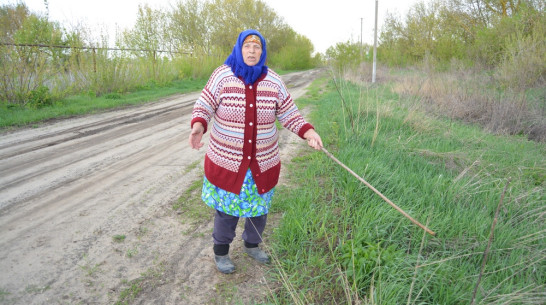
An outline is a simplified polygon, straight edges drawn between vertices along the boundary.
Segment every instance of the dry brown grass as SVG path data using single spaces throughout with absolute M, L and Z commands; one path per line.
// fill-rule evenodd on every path
M 544 88 L 534 98 L 525 92 L 497 88 L 495 79 L 487 74 L 461 69 L 448 72 L 439 72 L 414 70 L 402 75 L 392 75 L 390 79 L 393 85 L 393 90 L 413 106 L 443 116 L 471 123 L 477 123 L 492 133 L 501 134 L 525 134 L 530 139 L 538 141 L 546 141 L 546 115 L 544 101 Z
M 531 140 L 542 142 L 546 141 L 546 80 L 540 78 L 535 80 L 535 87 L 530 89 L 524 86 L 506 87 L 506 79 L 500 77 L 499 70 L 495 73 L 487 73 L 483 70 L 464 68 L 454 60 L 448 72 L 437 72 L 432 65 L 424 63 L 422 68 L 400 69 L 390 69 L 383 66 L 377 66 L 376 77 L 377 83 L 391 83 L 393 91 L 400 95 L 400 99 L 406 103 L 412 111 L 423 111 L 473 124 L 478 124 L 491 133 L 498 134 L 525 135 Z M 359 84 L 370 86 L 372 78 L 372 63 L 364 62 L 357 68 L 344 71 L 343 79 Z
M 355 83 L 362 84 L 371 84 L 372 80 L 372 76 L 373 68 L 372 64 L 369 62 L 362 62 L 357 69 L 349 69 L 344 71 L 344 79 L 348 80 Z M 381 83 L 389 80 L 390 69 L 383 66 L 377 65 L 376 68 L 376 83 Z
M 378 66 L 376 78 L 378 83 L 385 83 L 390 82 L 395 93 L 399 94 L 402 100 L 408 103 L 411 109 L 422 110 L 452 119 L 459 120 L 469 123 L 478 124 L 490 132 L 497 134 L 525 135 L 531 140 L 542 142 L 546 141 L 546 88 L 543 80 L 538 83 L 536 90 L 510 89 L 504 86 L 497 73 L 489 74 L 477 69 L 460 68 L 455 62 L 448 72 L 438 72 L 432 67 L 426 65 L 422 68 L 415 68 L 403 70 L 396 70 Z M 364 62 L 356 69 L 345 71 L 344 78 L 352 82 L 360 84 L 371 84 L 372 67 L 370 63 Z

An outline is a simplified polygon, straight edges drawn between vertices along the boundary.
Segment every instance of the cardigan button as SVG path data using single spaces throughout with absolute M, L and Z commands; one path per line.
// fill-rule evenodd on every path
M 248 140 L 249 143 L 252 143 L 252 140 Z
M 250 160 L 251 158 L 251 156 L 246 157 Z
M 265 189 L 262 189 L 262 193 L 265 193 Z
M 252 108 L 253 106 L 253 104 L 248 105 Z
M 253 126 L 253 123 L 251 122 L 248 124 L 251 126 Z
M 249 87 L 249 89 L 252 89 L 253 88 L 251 84 Z

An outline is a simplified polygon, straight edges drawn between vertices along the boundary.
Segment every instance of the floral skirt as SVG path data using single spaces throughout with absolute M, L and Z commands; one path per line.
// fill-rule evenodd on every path
M 228 215 L 239 217 L 254 217 L 268 214 L 272 197 L 274 193 L 274 189 L 271 190 L 263 194 L 259 194 L 254 180 L 251 173 L 250 169 L 248 169 L 245 176 L 242 188 L 238 195 L 224 190 L 214 185 L 208 181 L 206 177 L 204 179 L 202 194 L 202 200 L 209 206 Z

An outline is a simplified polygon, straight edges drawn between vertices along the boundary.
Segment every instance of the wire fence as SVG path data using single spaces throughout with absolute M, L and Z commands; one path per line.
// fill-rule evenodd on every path
M 140 48 L 118 48 L 102 47 L 80 46 L 51 45 L 45 44 L 39 44 L 17 43 L 12 43 L 0 42 L 0 45 L 8 46 L 25 47 L 53 48 L 70 49 L 92 50 L 94 51 L 98 50 L 119 51 L 140 51 L 144 52 L 165 53 L 188 54 L 192 55 L 192 52 L 187 52 L 167 50 L 142 49 Z
M 0 101 L 15 104 L 26 105 L 37 99 L 45 99 L 50 100 L 59 99 L 70 94 L 81 92 L 93 92 L 98 95 L 110 92 L 124 92 L 153 83 L 165 84 L 177 79 L 188 77 L 200 77 L 219 61 L 215 57 L 207 56 L 196 58 L 194 53 L 181 50 L 170 50 L 162 49 L 110 47 L 40 43 L 19 43 L 0 41 Z M 35 98 L 38 93 L 41 97 Z

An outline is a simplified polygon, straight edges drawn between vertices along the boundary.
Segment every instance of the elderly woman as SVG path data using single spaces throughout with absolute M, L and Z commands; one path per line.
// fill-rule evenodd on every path
M 189 141 L 192 149 L 199 149 L 204 145 L 201 141 L 204 133 L 210 129 L 210 140 L 204 163 L 205 174 L 202 192 L 202 198 L 205 203 L 216 210 L 212 235 L 216 266 L 221 273 L 231 273 L 235 271 L 235 267 L 229 256 L 229 247 L 235 236 L 235 230 L 240 217 L 246 218 L 243 235 L 245 252 L 251 257 L 264 264 L 269 262 L 269 257 L 259 246 L 266 223 L 267 217 L 275 187 L 278 181 L 281 165 L 279 154 L 278 133 L 275 123 L 277 119 L 285 128 L 305 139 L 312 148 L 319 149 L 323 146 L 321 139 L 312 126 L 300 114 L 280 76 L 265 65 L 267 56 L 265 39 L 257 30 L 247 30 L 240 33 L 232 52 L 223 64 L 214 71 L 193 108 Z

